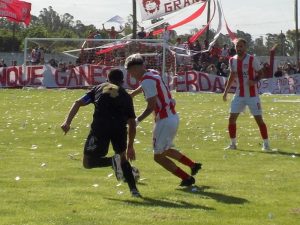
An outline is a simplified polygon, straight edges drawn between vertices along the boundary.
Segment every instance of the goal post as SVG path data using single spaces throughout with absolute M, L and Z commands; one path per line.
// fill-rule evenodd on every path
M 168 82 L 170 74 L 175 75 L 175 58 L 168 49 L 168 45 L 161 39 L 84 39 L 62 38 L 25 38 L 24 47 L 24 65 L 31 67 L 46 65 L 57 70 L 61 73 L 67 73 L 71 68 L 82 67 L 85 65 L 97 65 L 112 68 L 116 67 L 121 69 L 127 74 L 124 68 L 125 58 L 132 54 L 139 53 L 144 57 L 146 69 L 154 69 L 160 72 L 162 77 L 165 82 Z M 90 86 L 94 83 L 88 82 L 75 86 L 73 81 L 70 81 L 66 87 L 71 87 Z M 28 69 L 24 69 L 24 76 L 27 77 Z M 55 87 L 52 81 L 51 87 Z M 95 82 L 97 85 L 99 82 Z M 45 87 L 48 87 L 46 83 Z

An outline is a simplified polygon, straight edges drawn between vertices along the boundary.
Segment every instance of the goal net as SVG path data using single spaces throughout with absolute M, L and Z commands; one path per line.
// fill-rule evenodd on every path
M 166 83 L 169 83 L 175 73 L 175 58 L 161 39 L 142 39 L 136 40 L 114 39 L 81 39 L 59 38 L 26 38 L 24 45 L 25 49 L 24 54 L 24 62 L 26 62 L 26 69 L 24 69 L 22 77 L 32 82 L 26 83 L 26 86 L 43 86 L 49 88 L 63 87 L 66 88 L 80 88 L 93 86 L 105 82 L 109 71 L 114 68 L 121 69 L 124 73 L 124 84 L 125 88 L 133 89 L 138 86 L 137 82 L 127 73 L 124 67 L 124 63 L 127 56 L 136 53 L 140 53 L 143 57 L 145 61 L 145 67 L 148 69 L 154 69 L 160 72 Z

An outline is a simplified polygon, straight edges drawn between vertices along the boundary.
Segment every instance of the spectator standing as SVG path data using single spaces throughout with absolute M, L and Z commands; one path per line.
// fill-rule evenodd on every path
M 164 28 L 164 32 L 162 34 L 162 39 L 167 43 L 168 43 L 171 37 L 170 31 L 166 28 L 168 28 L 166 25 Z
M 4 59 L 1 59 L 0 62 L 0 67 L 7 67 L 7 66 L 4 61 Z
M 95 33 L 93 38 L 97 40 L 102 39 L 102 37 L 100 33 L 101 32 L 97 30 L 96 33 Z
M 90 48 L 94 46 L 94 42 L 90 40 L 94 39 L 95 33 L 95 32 L 91 30 L 90 32 L 89 30 L 89 35 L 88 33 L 87 39 L 90 39 L 86 41 L 87 47 Z
M 140 31 L 137 33 L 138 39 L 144 39 L 146 36 L 146 32 L 144 31 L 144 27 L 141 27 L 141 31 Z
M 12 66 L 17 66 L 17 61 L 16 60 L 12 60 Z M 1 66 L 0 65 L 0 67 L 1 67 Z
M 277 70 L 274 74 L 274 77 L 282 77 L 284 75 L 283 70 L 283 69 L 280 65 L 279 67 L 278 65 Z
M 235 46 L 232 46 L 229 50 L 229 57 L 231 57 L 235 56 L 237 52 L 236 51 Z
M 175 50 L 176 54 L 176 65 L 179 66 L 183 64 L 184 62 L 184 56 L 181 54 L 184 54 L 186 51 L 185 47 L 186 47 L 182 41 L 182 39 L 181 38 L 177 38 L 176 41 L 175 46 L 176 46 Z
M 31 56 L 31 63 L 32 65 L 36 65 L 40 63 L 40 57 L 41 55 L 38 47 L 36 47 L 32 49 Z
M 222 61 L 220 68 L 218 76 L 219 75 L 224 77 L 228 77 L 229 72 L 230 72 L 227 65 L 223 62 Z
M 210 64 L 207 68 L 206 72 L 209 74 L 216 75 L 218 74 L 218 71 L 215 65 L 214 64 Z
M 229 50 L 227 46 L 227 44 L 224 44 L 222 49 L 221 50 L 221 55 L 220 56 L 226 59 L 227 58 L 229 57 Z
M 123 30 L 117 31 L 116 31 L 114 26 L 111 27 L 111 29 L 105 29 L 104 24 L 102 24 L 103 28 L 104 31 L 108 33 L 109 39 L 117 39 L 118 34 L 122 33 L 123 32 L 125 28 L 121 29 Z
M 194 50 L 193 55 L 194 53 L 193 58 L 194 61 L 197 65 L 199 62 L 199 61 L 201 54 L 201 49 L 202 51 L 201 45 L 199 40 L 196 40 L 194 45 L 192 47 L 193 52 Z
M 285 67 L 285 70 L 288 75 L 292 75 L 297 73 L 297 69 L 290 63 L 288 62 Z

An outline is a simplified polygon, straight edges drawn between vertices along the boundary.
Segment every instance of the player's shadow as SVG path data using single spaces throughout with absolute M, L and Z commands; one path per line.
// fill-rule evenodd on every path
M 136 183 L 140 186 L 147 186 L 148 184 L 144 182 L 139 181 Z
M 194 185 L 194 186 L 181 189 L 176 189 L 182 191 L 192 194 L 194 194 L 199 195 L 216 200 L 218 202 L 220 202 L 228 204 L 243 204 L 248 203 L 250 202 L 246 199 L 223 194 L 221 193 L 212 192 L 206 191 L 211 188 L 208 186 L 200 186 Z
M 278 149 L 279 150 L 267 152 L 264 153 L 271 154 L 277 154 L 285 156 L 296 157 L 300 157 L 300 154 L 298 153 L 285 152 Z
M 111 198 L 105 198 L 112 201 L 125 202 L 125 203 L 134 205 L 138 206 L 155 207 L 174 208 L 190 209 L 194 209 L 207 210 L 207 211 L 211 210 L 215 210 L 215 208 L 194 204 L 184 201 L 173 201 L 166 199 L 155 199 L 147 197 L 142 197 L 141 199 L 131 200 L 126 200 Z
M 248 152 L 259 153 L 268 154 L 272 154 L 276 155 L 276 154 L 285 156 L 294 157 L 300 157 L 300 154 L 298 153 L 286 152 L 279 149 L 274 150 L 270 151 L 256 151 L 248 149 L 239 149 L 239 148 L 235 150 L 230 150 L 233 151 Z

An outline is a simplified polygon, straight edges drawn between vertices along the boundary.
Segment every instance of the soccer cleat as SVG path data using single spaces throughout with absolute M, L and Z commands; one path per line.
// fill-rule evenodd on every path
M 132 197 L 141 198 L 142 198 L 142 197 L 138 190 L 136 189 L 132 189 L 130 190 Z
M 223 149 L 225 150 L 236 150 L 237 148 L 236 144 L 231 144 L 227 147 Z
M 119 154 L 115 154 L 112 158 L 112 166 L 114 170 L 115 174 L 116 177 L 118 181 L 122 180 L 124 179 L 123 172 L 121 166 L 121 158 Z
M 186 179 L 181 181 L 180 186 L 185 187 L 187 187 L 193 185 L 195 182 L 194 176 L 193 178 L 192 176 Z
M 195 163 L 195 164 L 191 169 L 191 174 L 192 176 L 196 175 L 199 171 L 200 169 L 201 171 L 202 165 L 201 163 Z
M 268 143 L 263 143 L 262 148 L 263 151 L 271 151 L 271 149 Z

